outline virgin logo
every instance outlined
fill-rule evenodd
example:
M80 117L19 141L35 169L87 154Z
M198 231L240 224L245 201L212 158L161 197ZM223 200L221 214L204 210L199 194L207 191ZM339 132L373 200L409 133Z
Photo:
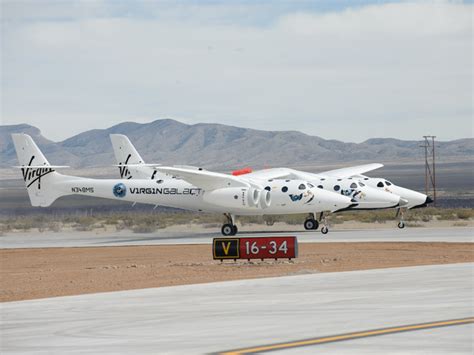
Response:
M126 177L127 179L131 179L132 177L128 168L126 165L127 165L130 158L131 158L131 154L130 153L127 157L127 158L124 163L125 166L119 166L119 170L121 178L125 178ZM122 163L119 163L119 165L122 165Z
M27 166L21 168L23 178L26 184L27 188L29 187L36 182L38 187L36 188L41 189L41 178L46 175L54 171L53 169L45 166L44 168L31 168L33 161L35 158L35 156L32 156Z

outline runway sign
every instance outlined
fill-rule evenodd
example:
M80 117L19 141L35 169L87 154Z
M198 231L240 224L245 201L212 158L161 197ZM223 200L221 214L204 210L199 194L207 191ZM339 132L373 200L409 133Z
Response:
M277 259L281 258L290 259L296 258L298 253L297 242L297 238L294 236L284 236L272 237L257 237L235 238L213 238L213 256L214 260L234 259Z

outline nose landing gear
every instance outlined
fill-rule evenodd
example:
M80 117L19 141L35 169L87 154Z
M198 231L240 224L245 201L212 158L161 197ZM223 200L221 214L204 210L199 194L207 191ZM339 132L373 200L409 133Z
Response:
M221 233L225 236L232 236L237 234L238 230L237 226L234 223L234 216L230 214L226 213L223 215L226 217L227 221L228 222L224 224L221 229Z
M321 212L320 215L320 221L321 221L323 225L321 229L321 233L325 235L329 232L328 225L329 227L328 219L324 212Z
M397 225L399 229L401 229L405 228L404 215L404 210L401 208L400 207L397 211L396 217L400 217L400 219Z

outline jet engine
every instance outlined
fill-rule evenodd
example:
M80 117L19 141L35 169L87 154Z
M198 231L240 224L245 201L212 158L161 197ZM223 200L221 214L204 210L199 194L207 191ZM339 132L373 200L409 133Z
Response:
M270 191L266 190L262 190L260 194L259 205L263 210L271 205L271 195Z
M230 188L222 188L209 191L206 191L203 196L203 201L226 208L251 208L255 207L260 208L265 208L269 206L271 201L270 192L266 190L260 190L253 188L242 187L236 188L228 187Z

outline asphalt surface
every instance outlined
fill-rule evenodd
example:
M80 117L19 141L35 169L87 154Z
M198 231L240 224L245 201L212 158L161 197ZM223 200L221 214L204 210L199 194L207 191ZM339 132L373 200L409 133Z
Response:
M384 328L460 319L474 316L473 285L474 263L467 263L305 275L180 286L1 303L1 341L0 350L1 354L39 352L51 354L80 353L120 354L125 353L173 353L184 354L219 353L240 348L249 348L278 343L297 344L302 340ZM473 354L473 323L467 324L408 331L280 350L279 353L338 354Z
M173 232L160 230L154 233L146 234L135 234L129 231L125 232L109 233L80 232L62 233L48 232L12 233L0 237L0 248L38 248L61 247L87 247L110 246L145 245L176 244L210 244L215 237L222 237L222 235L214 230L207 232ZM299 230L280 232L264 232L260 231L250 232L241 232L236 236L261 236L294 235L298 237L298 242L406 242L474 242L474 228L456 227L454 228L406 228L401 230L397 228L389 229L345 230L333 230L324 235L318 231L303 231Z

